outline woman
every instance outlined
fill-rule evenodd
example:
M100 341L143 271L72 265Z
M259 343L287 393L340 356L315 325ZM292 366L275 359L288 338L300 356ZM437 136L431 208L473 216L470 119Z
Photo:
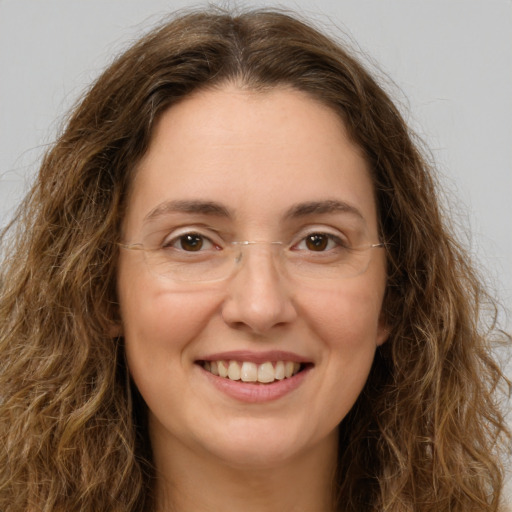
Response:
M2 397L2 471L0 507L4 511L143 510L303 510L308 511L415 510L499 510L503 475L499 449L509 436L495 394L508 383L488 352L497 337L493 325L485 328L481 312L492 303L442 219L432 176L392 101L348 52L300 21L282 13L259 11L236 15L208 11L180 16L140 40L106 70L76 109L59 141L45 157L36 183L20 209L15 236L4 236L7 247L1 302Z

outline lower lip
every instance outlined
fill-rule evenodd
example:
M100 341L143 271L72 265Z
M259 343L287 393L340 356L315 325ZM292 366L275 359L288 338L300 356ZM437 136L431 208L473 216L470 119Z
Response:
M281 380L277 380L272 383L267 384L255 383L247 383L240 380L236 381L214 375L201 367L199 367L210 383L225 394L239 401L250 403L262 403L276 400L290 393L299 387L307 376L311 368L307 367L292 377Z

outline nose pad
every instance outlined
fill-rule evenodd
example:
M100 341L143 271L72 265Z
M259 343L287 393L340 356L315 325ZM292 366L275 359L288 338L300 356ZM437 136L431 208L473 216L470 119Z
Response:
M240 245L240 250L235 258L237 268L227 284L227 294L222 309L222 316L225 322L233 328L244 329L263 335L274 327L286 325L294 320L297 315L290 291L289 283L284 279L279 267L278 245L270 244L255 244L248 243Z

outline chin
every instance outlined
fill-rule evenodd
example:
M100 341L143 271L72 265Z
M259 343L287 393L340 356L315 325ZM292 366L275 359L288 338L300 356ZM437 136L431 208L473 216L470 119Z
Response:
M298 428L294 430L291 425L279 424L260 419L250 418L241 425L239 421L230 428L226 425L221 432L211 431L208 444L204 448L214 455L216 459L231 467L246 470L252 469L257 470L277 468L293 462L295 458L300 458L324 441L333 442L333 449L335 449L337 434L337 429L331 434L320 439L306 436Z

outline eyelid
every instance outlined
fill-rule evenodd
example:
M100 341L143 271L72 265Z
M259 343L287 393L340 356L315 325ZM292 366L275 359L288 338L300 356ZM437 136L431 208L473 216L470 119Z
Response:
M334 245L334 247L327 246L326 248L319 251L316 251L307 247L300 247L303 245L307 244L307 239L309 235L307 235L299 240L298 242L291 247L291 249L299 252L302 251L309 253L321 255L319 254L331 254L334 252L338 252L341 250L349 250L350 246L339 237L328 233L311 233L311 235L315 234L327 237L328 240L328 244Z
M194 225L186 225L175 228L165 236L160 244L160 248L168 247L175 243L179 238L188 234L194 234L202 237L208 240L215 246L223 246L224 244L219 234L210 227Z
M350 244L349 237L338 229L331 227L323 225L315 225L311 226L308 226L300 230L293 238L290 244L290 247L294 247L302 241L308 236L315 234L319 234L324 235L336 241L339 241L340 245L348 246L352 244Z
M183 224L166 230L166 234L157 245L160 247L170 246L178 238L187 234L196 234L207 239L214 245L220 247L224 247L230 243L231 237L226 238L226 233L220 233L218 229L210 225L204 224ZM288 247L292 248L298 244L306 237L313 234L321 234L327 236L333 240L338 242L341 246L348 246L353 245L350 241L350 237L339 229L334 227L323 224L316 224L305 226L296 232L289 240Z

